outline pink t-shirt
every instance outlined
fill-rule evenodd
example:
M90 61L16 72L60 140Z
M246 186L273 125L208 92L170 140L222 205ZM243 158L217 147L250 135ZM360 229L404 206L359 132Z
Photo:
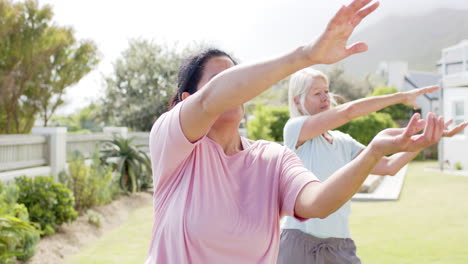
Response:
M220 145L208 137L204 137L195 143L189 142L183 133L180 124L179 113L183 103L179 103L176 107L161 116L154 124L150 136L150 151L153 170L154 191L154 219L151 245L146 263L182 264L187 263L276 263L279 246L279 222L281 217L286 215L293 216L296 196L307 183L318 180L313 174L303 167L302 162L293 152L278 144L261 140L253 142L242 138L244 150L231 156L226 155Z

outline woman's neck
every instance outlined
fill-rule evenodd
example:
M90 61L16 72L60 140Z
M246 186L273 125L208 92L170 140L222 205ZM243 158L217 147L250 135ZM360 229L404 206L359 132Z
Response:
M243 150L243 148L239 132L238 127L218 126L213 126L208 133L207 136L214 141L220 145L224 151L225 155L233 155Z

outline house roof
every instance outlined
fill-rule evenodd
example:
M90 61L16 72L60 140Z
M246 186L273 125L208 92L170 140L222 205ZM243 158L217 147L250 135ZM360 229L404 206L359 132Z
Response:
M409 71L405 76L404 90L406 91L421 87L433 85L437 85L439 84L441 79L441 75L437 73L421 72ZM430 100L437 100L440 96L440 89L436 91L429 94L427 94L424 96Z

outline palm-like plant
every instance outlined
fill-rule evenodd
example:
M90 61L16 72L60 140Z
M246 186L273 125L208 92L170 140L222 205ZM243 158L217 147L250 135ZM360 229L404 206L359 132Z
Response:
M28 233L38 233L33 223L19 219L15 217L1 213L0 214L0 233L0 263L10 263L9 259L13 257L19 257L25 254L18 246L22 243Z
M150 159L146 153L138 148L141 145L134 145L132 142L134 138L115 137L111 140L104 142L101 152L103 161L107 163L113 163L114 167L119 172L119 182L122 189L127 192L134 192L146 189L151 186L151 170ZM118 158L117 162L109 162L108 158Z

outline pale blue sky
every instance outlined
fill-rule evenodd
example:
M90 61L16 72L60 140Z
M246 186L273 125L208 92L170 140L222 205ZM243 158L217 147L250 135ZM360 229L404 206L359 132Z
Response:
M347 4L350 0L239 0L233 1L211 0L158 0L154 1L142 0L39 0L39 4L52 4L55 15L54 19L58 24L72 26L76 31L78 38L89 38L96 42L102 55L102 60L97 69L84 78L79 84L69 88L66 97L68 104L60 109L59 113L64 114L72 112L96 100L102 93L102 74L109 74L112 70L112 63L127 46L130 38L151 39L170 44L177 42L182 46L194 41L205 41L230 52L245 62L260 59L287 51L299 45L312 40L322 31L328 21L342 4ZM468 0L382 0L379 9L360 25L358 29L382 19L391 14L423 13L441 7L461 8L468 9Z

